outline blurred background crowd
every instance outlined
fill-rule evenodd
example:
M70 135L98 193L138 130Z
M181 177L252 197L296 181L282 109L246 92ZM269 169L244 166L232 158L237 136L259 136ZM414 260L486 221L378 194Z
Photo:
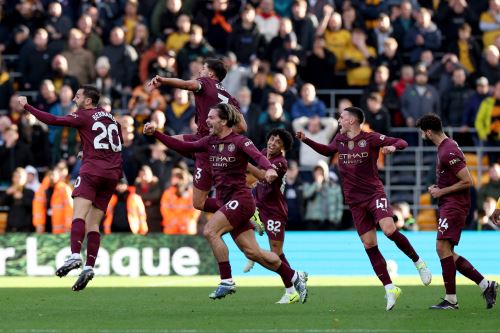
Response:
M423 146L413 125L426 112L436 112L461 146L494 148L479 157L474 152L466 154L470 165L483 165L485 172L477 178L468 228L486 230L497 229L488 219L500 194L500 166L498 160L500 141L500 0L478 1L454 0L159 0L0 0L0 206L0 231L46 232L63 233L69 230L72 211L71 189L81 162L77 157L81 145L75 129L48 127L20 108L16 100L17 95L27 95L35 107L58 116L74 112L73 96L81 84L93 84L102 92L101 106L113 113L122 125L124 170L128 181L118 185L103 223L103 232L197 234L207 217L192 207L191 162L142 134L143 123L150 121L169 135L195 132L193 96L186 91L164 87L149 93L143 85L155 75L187 79L196 78L205 57L222 57L229 71L223 83L229 92L237 98L248 125L248 135L259 149L265 147L265 133L278 126L293 132L300 129L316 141L328 143L337 132L337 111L354 104L366 110L365 130L403 137L414 147ZM296 142L288 155L289 171L286 177L285 193L289 206L288 230L343 230L352 228L350 212L345 209L335 161L317 154L306 146ZM420 202L391 197L399 228L408 230L426 229L419 221L417 205L433 203L424 195ZM433 171L429 173L426 186L432 184ZM386 163L381 159L379 167L383 171Z

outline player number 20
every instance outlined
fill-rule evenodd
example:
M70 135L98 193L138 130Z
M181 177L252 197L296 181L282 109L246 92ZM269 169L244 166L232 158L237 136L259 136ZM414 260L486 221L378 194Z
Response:
M381 198L376 200L376 208L379 209L387 209L388 203L387 198Z
M94 140L94 148L97 149L111 149L115 152L120 152L122 149L122 144L120 138L118 134L118 128L116 124L111 124L107 126L101 122L95 122L92 127L92 131L100 131L99 135L96 136ZM114 144L113 139L113 133L115 133L118 141L117 145ZM107 137L107 142L105 141Z
M267 221L267 227L266 227L268 231L273 232L280 232L281 224L281 222L279 221L271 220L271 219Z

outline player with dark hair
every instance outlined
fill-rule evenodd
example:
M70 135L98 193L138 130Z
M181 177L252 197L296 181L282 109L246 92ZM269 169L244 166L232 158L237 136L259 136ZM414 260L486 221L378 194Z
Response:
M284 156L285 152L289 150L293 142L293 137L289 132L283 129L276 128L269 131L266 136L267 148L262 150L261 153L266 156L278 173L278 177L271 183L265 182L265 171L249 164L247 170L260 181L256 184L255 193L256 205L268 237L271 251L277 254L281 260L290 266L283 252L283 248L288 211L288 207L283 193L285 177L288 167L288 163ZM285 293L277 303L280 304L290 304L299 302L299 296L294 287L290 281L283 280L285 287ZM244 270L247 273L253 266L253 261L249 260Z
M292 283L297 290L301 301L305 302L307 298L306 273L293 270L274 253L261 249L256 242L253 227L249 220L255 210L255 203L249 187L247 187L245 174L249 159L254 160L265 172L264 178L269 182L275 180L278 175L268 159L257 150L251 140L234 132L232 128L241 120L241 114L230 104L219 103L210 110L206 122L210 134L197 141L191 142L181 141L156 131L154 125L147 123L144 128L144 133L155 137L170 148L182 153L201 152L207 152L212 170L218 199L224 205L211 216L204 229L204 235L211 247L219 266L221 281L218 288L208 296L213 299L222 298L235 292L235 286L228 261L228 249L222 238L223 234L229 232L236 243L248 259L254 260L270 270L277 272L284 280Z
M94 276L93 269L100 245L100 239L99 226L109 201L115 190L117 184L123 173L121 151L123 142L120 125L114 118L112 114L97 106L100 96L99 92L94 86L84 85L77 92L73 100L79 109L75 112L64 116L55 116L49 113L39 110L28 104L25 96L18 97L19 103L39 120L49 125L73 127L78 130L83 145L83 157L81 169L75 183L72 195L74 199L74 209L70 240L72 254L56 272L57 276L61 277L65 276L72 270L82 266L82 261L80 253L85 236L87 236L87 254L85 266L71 290L78 291L84 289L88 283Z
M456 293L456 271L478 284L482 291L488 310L495 304L498 285L497 281L490 281L483 277L466 259L455 252L454 247L459 243L461 232L465 226L465 221L470 208L470 189L473 185L473 181L466 164L465 158L463 153L455 141L451 139L443 132L441 119L436 114L428 114L418 119L416 126L420 129L422 138L430 141L438 147L436 168L437 184L430 185L428 189L433 198L438 199L439 213L437 241L436 248L442 267L442 272L446 293L445 298L439 304L429 307L433 309L459 309Z
M385 235L397 245L414 263L424 285L430 284L432 276L426 264L418 255L406 237L397 230L393 220L393 214L382 183L378 176L377 161L380 151L385 155L391 154L398 149L403 149L407 147L407 142L401 139L389 137L375 132L365 132L360 129L365 118L363 110L356 107L348 107L341 112L339 120L340 133L335 136L329 145L320 144L305 137L304 132L297 132L296 137L301 140L322 155L331 156L338 152L341 181L345 200L351 211L356 229L359 235L376 274L385 287L387 301L386 310L392 309L401 293L401 289L394 286L387 270L386 262L378 248L376 230L376 224L380 226Z

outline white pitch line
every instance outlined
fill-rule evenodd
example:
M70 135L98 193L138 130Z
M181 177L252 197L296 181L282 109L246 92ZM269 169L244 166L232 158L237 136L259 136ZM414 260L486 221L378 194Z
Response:
M244 333L329 333L409 333L413 332L426 333L455 333L460 332L460 330L452 329L420 329L416 330L404 329L385 329L381 328L373 329L301 329L294 328L286 329L217 329L213 330L201 329L100 329L92 331L88 329L72 329L68 330L60 329L0 329L0 333L86 333L94 332L99 333L214 333L212 332L220 333L233 332ZM500 332L500 328L496 329L474 329L474 333L496 333Z

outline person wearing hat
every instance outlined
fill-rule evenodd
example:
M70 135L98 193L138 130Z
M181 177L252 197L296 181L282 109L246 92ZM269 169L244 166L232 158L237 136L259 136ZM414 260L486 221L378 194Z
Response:
M326 156L332 156L338 153L341 182L345 201L352 213L354 224L375 272L386 290L386 311L392 310L401 294L401 289L394 285L388 272L386 262L379 249L376 230L378 224L387 238L394 242L401 251L412 260L424 285L430 285L432 275L425 262L417 253L407 238L397 230L393 220L393 213L382 182L378 175L377 161L379 156L379 151L386 156L409 146L406 141L374 132L369 133L362 130L361 127L365 119L364 111L357 107L348 107L341 112L339 120L340 130L329 145L320 144L306 137L304 133L300 131L296 133L296 137L319 153Z

